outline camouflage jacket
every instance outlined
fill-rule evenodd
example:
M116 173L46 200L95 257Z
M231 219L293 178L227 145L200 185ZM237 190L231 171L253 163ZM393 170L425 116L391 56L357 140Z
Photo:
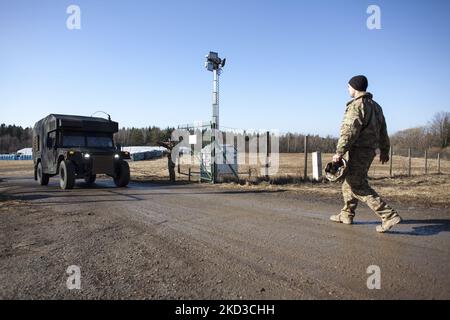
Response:
M337 154L343 155L352 148L357 147L370 148L375 149L379 148L381 153L388 155L390 143L385 120L382 109L372 98L372 94L368 93L354 99L347 103L347 107L345 112L340 131L340 137L337 146Z

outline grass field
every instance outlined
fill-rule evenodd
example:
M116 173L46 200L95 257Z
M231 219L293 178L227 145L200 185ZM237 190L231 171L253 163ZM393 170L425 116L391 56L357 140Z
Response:
M412 177L406 177L408 158L395 155L393 165L394 178L389 178L389 164L381 165L376 158L369 173L371 185L383 196L390 199L407 203L431 206L450 207L450 161L441 160L441 170L442 174L438 175L436 160L428 159L428 174L424 176L424 159L412 158ZM228 183L220 184L219 187L243 189L276 189L296 192L317 194L326 197L340 197L340 185L326 182L302 182L304 154L280 154L279 172L268 181L262 181L262 176L258 174L260 169L255 165L244 165L239 167L240 183ZM168 181L167 159L163 158L159 160L130 162L131 176L133 181L152 181L159 182ZM25 175L33 176L32 161L0 161L0 182L2 176ZM185 164L180 164L181 172L187 173L190 166L193 171L198 171L198 166ZM331 159L332 154L324 154L322 159L323 165ZM177 174L177 181L188 181L188 176ZM198 175L192 175L192 182L198 181ZM252 174L249 179L249 169Z
M450 161L441 160L441 174L437 174L437 159L428 159L428 175L424 174L425 170L424 159L418 158L411 158L411 177L406 176L408 172L408 157L394 156L393 165L394 178L389 178L389 164L382 165L377 158L372 165L369 173L371 185L384 197L388 200L393 200L411 204L411 206L418 204L427 206L450 207ZM256 165L244 165L239 167L241 181L237 183L228 183L220 184L219 187L242 189L242 190L257 189L285 190L293 192L316 194L325 197L341 198L341 188L339 184L324 182L302 182L304 167L304 154L290 154L280 154L279 169L278 173L267 182L261 180L262 176L258 175L260 171ZM167 159L158 159L160 160L134 162L130 164L133 178L138 181L167 180ZM187 173L190 166L193 171L198 171L198 165L180 164L181 172ZM331 160L332 154L322 154L323 165ZM185 175L177 175L177 180L185 181L189 178ZM309 165L308 176L312 175L309 157ZM192 181L198 181L198 176L193 174ZM252 174L249 179L249 168Z
M293 178L298 177L303 177L304 173L304 155L301 153L284 153L279 155L279 165L278 172L271 178L278 179L289 177ZM151 179L159 179L168 177L166 158L150 161L131 162L131 166L134 172L136 178ZM257 164L249 165L249 162L255 163L257 157L253 156L251 160L247 156L245 165L239 165L240 178L244 179L249 177L249 174L254 178L261 175L262 164L256 165ZM403 176L408 174L408 158L400 156L393 156L393 176ZM374 178L389 177L389 164L382 165L377 157L373 163L370 170L369 175ZM411 163L411 175L423 175L425 172L425 163L423 158L412 158ZM193 172L199 170L199 167L194 160L192 165L182 163L188 161L188 158L181 161L180 169L182 173L187 173L190 166ZM437 159L428 159L427 166L429 175L438 173ZM441 173L450 174L450 161L446 160L441 160ZM323 168L327 162L331 161L332 154L322 154ZM312 176L311 155L309 155L308 164L308 176ZM188 178L182 175L179 178L183 180Z

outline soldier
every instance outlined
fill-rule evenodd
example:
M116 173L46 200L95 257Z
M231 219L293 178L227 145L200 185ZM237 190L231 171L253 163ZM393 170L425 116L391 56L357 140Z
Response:
M167 155L168 163L169 179L171 182L175 182L175 164L172 159L171 152L174 147L175 147L176 143L173 141L169 139L168 141L162 141L158 142L158 145L162 146L168 149Z
M377 232L385 232L389 230L395 225L401 222L401 218L396 210L387 205L373 189L368 185L368 171L376 153L376 149L380 149L380 160L382 164L389 162L389 153L390 143L387 131L386 124L382 109L372 98L372 94L367 92L368 80L364 75L354 76L349 82L348 87L349 94L354 99L348 102L340 131L340 136L337 147L336 153L333 157L333 162L339 162L348 151L347 173L342 186L344 206L339 214L329 217L333 221L349 225L353 223L358 201L364 201L381 219L383 223L375 228Z

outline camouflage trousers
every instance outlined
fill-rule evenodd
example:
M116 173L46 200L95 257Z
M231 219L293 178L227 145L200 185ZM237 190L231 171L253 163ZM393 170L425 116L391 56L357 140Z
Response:
M354 148L349 151L348 168L346 176L342 186L342 190L344 202L344 206L341 211L341 215L350 217L354 217L357 206L359 201L366 203L383 221L390 218L398 215L398 213L381 199L377 192L370 187L368 181L368 172L376 154L375 150L368 148Z

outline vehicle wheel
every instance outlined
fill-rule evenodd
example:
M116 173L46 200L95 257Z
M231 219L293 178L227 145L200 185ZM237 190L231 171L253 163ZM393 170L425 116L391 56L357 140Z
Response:
M60 179L60 188L64 190L73 188L75 184L75 168L73 163L69 160L65 160L60 163L59 171Z
M115 183L117 187L123 187L127 186L130 180L130 171L129 166L127 162L122 160L118 165L117 170L116 168L117 175L114 179L114 183Z
M86 177L85 178L85 182L88 184L93 184L95 182L96 178L96 174L92 174Z
M43 170L41 162L39 162L37 166L37 176L38 182L39 184L45 186L43 185L48 185L49 181L49 175L44 173L43 174Z

